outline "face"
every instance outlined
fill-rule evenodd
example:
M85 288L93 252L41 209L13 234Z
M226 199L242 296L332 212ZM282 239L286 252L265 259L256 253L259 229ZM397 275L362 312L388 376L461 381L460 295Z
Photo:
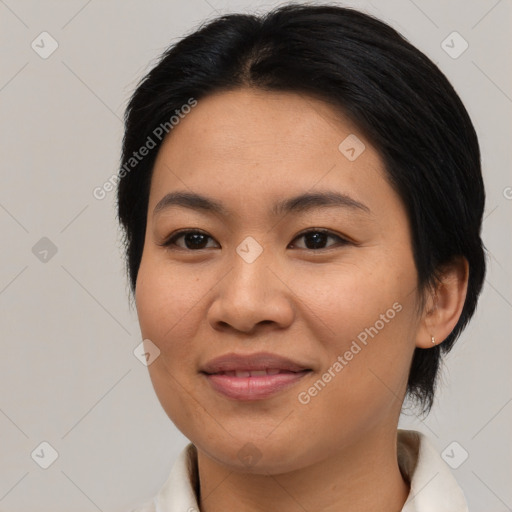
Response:
M417 281L407 215L400 199L387 181L380 156L357 129L323 101L295 94L241 89L205 97L172 131L159 150L151 183L144 250L136 284L136 303L142 336L160 349L159 356L148 366L153 386L167 415L202 454L232 469L274 474L312 465L382 429L396 429L419 324Z

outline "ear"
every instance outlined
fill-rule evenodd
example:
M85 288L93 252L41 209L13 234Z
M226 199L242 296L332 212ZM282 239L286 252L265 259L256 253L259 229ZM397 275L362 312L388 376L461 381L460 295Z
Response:
M444 341L449 335L457 324L465 302L469 275L469 265L465 257L457 257L451 263L444 265L440 270L440 277L434 288L429 291L417 333L416 346L420 348L427 349ZM435 343L431 342L434 337Z

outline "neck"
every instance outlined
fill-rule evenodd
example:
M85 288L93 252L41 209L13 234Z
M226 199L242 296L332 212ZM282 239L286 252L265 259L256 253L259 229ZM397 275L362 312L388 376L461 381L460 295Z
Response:
M200 510L206 512L224 512L228 510L243 510L249 512L276 510L298 511L313 510L317 512L361 512L373 509L383 512L401 511L409 493L409 484L403 478L398 465L396 430L388 433L368 433L364 438L342 450L334 451L314 464L285 473L277 474L263 474L243 473L219 464L198 449L198 466L200 485Z

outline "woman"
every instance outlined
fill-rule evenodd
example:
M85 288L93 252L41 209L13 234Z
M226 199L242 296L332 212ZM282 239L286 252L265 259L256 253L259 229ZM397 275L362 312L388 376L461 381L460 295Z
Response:
M388 25L350 8L289 4L263 16L227 15L213 20L168 49L154 69L141 81L128 106L118 193L118 215L125 234L127 265L154 389L167 415L190 441L160 492L138 511L307 511L456 512L467 510L464 496L444 462L422 433L396 429L405 397L413 399L425 414L432 406L441 356L449 351L474 312L486 269L480 234L484 201L478 141L471 121L456 92L436 66Z

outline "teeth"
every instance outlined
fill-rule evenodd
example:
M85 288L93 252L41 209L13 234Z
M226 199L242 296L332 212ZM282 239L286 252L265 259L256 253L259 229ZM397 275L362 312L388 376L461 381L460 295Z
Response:
M260 377L268 375L275 375L284 372L279 369L273 368L271 369L255 370L245 371L247 370L225 371L219 373L227 376L240 378L255 377ZM283 373L289 373L288 371Z

